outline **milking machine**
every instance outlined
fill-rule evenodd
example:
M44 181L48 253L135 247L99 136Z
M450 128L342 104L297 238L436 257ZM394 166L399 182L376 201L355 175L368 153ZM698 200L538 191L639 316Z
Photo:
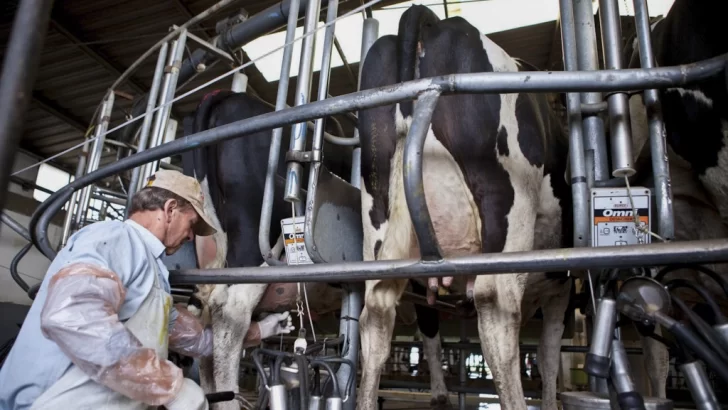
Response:
M350 360L338 357L316 355L322 347L311 349L307 346L306 340L300 333L293 346L293 352L288 352L259 348L254 350L251 355L259 376L259 394L256 409L262 409L269 405L271 410L342 410L344 403L351 402L352 398L348 393L355 386L355 372L351 371L344 387L339 384L335 367L347 366L352 370L354 365Z

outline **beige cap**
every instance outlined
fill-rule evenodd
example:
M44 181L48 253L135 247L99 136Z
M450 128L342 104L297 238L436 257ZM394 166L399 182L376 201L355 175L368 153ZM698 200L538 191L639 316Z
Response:
M195 234L199 236L208 236L217 232L213 224L204 211L204 196L199 182L194 178L173 170L160 170L147 179L146 187L151 186L168 190L188 201L195 209L199 217L199 219L193 229Z

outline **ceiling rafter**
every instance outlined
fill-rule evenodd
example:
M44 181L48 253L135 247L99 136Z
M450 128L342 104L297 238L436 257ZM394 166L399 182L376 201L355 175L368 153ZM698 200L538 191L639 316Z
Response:
M87 122L76 116L47 98L38 91L33 91L33 101L43 110L84 134L88 128Z
M85 54L107 70L111 74L115 76L121 76L127 68L112 59L97 47L92 45L87 45L88 40L78 31L72 28L67 19L54 9L51 16L51 27L76 46ZM139 93L143 93L147 90L146 86L132 76L131 75L126 83L135 91Z

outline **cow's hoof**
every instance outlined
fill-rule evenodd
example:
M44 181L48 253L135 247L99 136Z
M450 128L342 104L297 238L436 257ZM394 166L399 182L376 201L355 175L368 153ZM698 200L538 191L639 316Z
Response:
M430 406L432 410L452 410L453 408L447 396L440 395L432 398L430 402Z

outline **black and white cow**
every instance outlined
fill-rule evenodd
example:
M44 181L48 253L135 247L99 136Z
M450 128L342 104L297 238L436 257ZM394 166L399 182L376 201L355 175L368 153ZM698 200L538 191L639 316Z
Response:
M258 244L258 230L271 137L271 131L265 131L191 151L183 156L184 172L199 179L204 190L206 212L216 218L218 233L211 237L197 238L197 260L201 268L259 266L264 263ZM292 309L295 305L297 287L295 283L278 284L204 285L197 286L195 297L205 309L204 317L212 323L214 335L213 361L202 359L200 367L201 384L206 391L238 391L238 370L243 340L248 330L253 315L259 312L278 312ZM185 122L184 135L191 134L272 111L271 107L250 94L216 91L205 96L192 117ZM340 290L327 284L306 283L311 312L321 314L338 309L341 305ZM291 207L282 198L286 162L280 160L272 216L271 243L280 237L280 220L291 216ZM343 178L347 177L351 170L351 148L326 143L324 147L324 163L329 170ZM433 309L420 306L416 308L418 324L425 336L437 335L438 313ZM433 386L439 386L439 394L445 394L444 376L441 366L431 366ZM425 352L435 352L440 360L440 341L438 337L424 337ZM290 133L284 128L280 158L284 157L289 145ZM218 408L237 408L237 402L217 403ZM308 169L304 167L302 186L307 187ZM282 251L279 241L276 256Z
M668 148L675 227L675 241L728 238L728 93L725 74L720 73L715 77L690 86L666 89L659 92ZM653 24L651 36L656 65L669 66L692 63L728 53L728 28L723 20L728 4L721 1L700 1L676 0L665 17ZM647 120L640 93L630 99L634 157L638 166L639 179L635 182L642 186L652 186L652 180ZM663 345L649 339L644 342L646 372L650 378L650 395L664 398L666 394L665 386L668 373L668 353ZM725 295L716 283L703 274L693 270L683 269L670 275L699 282L722 299ZM640 68L639 49L636 36L627 41L624 54L630 68ZM709 266L728 279L728 268L724 265Z
M476 94L444 96L437 103L425 143L423 167L425 195L439 243L446 257L493 252L507 252L571 246L570 188L565 179L567 148L561 124L555 119L545 95L513 94L499 95ZM543 409L556 409L556 387L563 323L571 282L542 274L514 273L504 275L480 275L474 280L474 295L481 345L504 409L526 409L521 382L519 356L519 327L541 307L544 326L538 354L543 378ZM372 46L363 64L361 88L366 89L394 84L414 79L458 73L520 71L522 66L466 21L458 17L441 20L426 6L412 6L401 16L398 35L381 36ZM418 257L419 251L403 189L403 146L417 103L404 103L359 111L359 128L362 147L362 217L364 228L364 260L382 260ZM366 283L365 304L360 320L363 362L358 409L375 409L381 369L389 353L397 303L408 281L397 280L371 280ZM465 281L455 280L452 287L464 292Z

